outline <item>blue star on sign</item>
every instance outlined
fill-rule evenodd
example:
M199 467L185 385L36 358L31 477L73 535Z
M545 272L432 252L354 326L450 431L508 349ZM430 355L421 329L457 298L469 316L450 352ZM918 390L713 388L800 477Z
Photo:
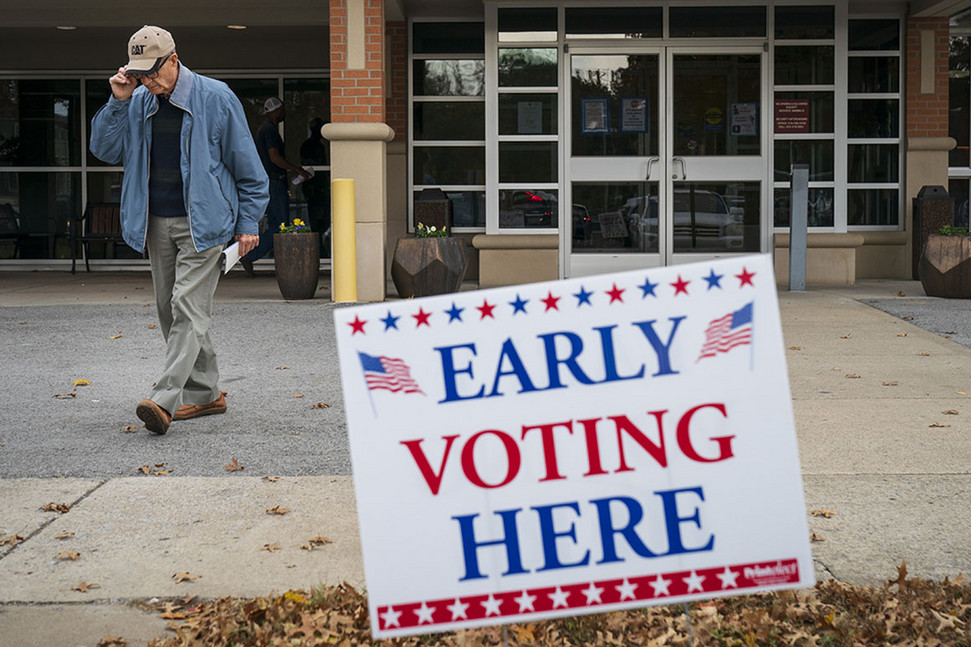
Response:
M578 299L577 307L578 308L584 304L592 305L591 298L594 293L592 292L587 292L582 285L578 293L574 293L573 296Z
M526 314L526 305L529 300L523 300L518 293L516 298L513 302L509 302L509 305L514 306L513 315L519 312Z
M393 316L389 310L386 317L380 320L385 324L385 331L392 329L398 329L397 322L400 318L400 317Z
M462 320L461 314L464 310L464 308L458 308L454 302L453 303L451 309L445 310L444 312L449 315L449 323L457 320L461 322Z
M717 288L721 289L720 282L724 275L720 275L715 273L712 268L709 275L702 278L708 283L708 288L709 292L712 288L718 287Z
M654 291L659 284L657 283L652 283L648 277L645 277L644 284L638 286L642 291L642 298L646 298L648 295L656 297L657 296Z

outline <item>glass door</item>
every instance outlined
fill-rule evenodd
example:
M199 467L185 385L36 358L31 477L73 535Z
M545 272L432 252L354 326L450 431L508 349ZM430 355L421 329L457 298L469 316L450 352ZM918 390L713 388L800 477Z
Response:
M669 264L702 260L734 253L756 253L761 250L762 214L765 210L766 161L763 107L763 53L761 48L738 48L723 50L669 48L666 53L668 73L667 102L669 135L666 174L667 187L663 223L665 230L664 261Z
M760 252L762 245L766 187L763 58L762 48L701 49L671 48L642 48L620 51L571 49L568 103L570 114L564 191L573 216L564 223L564 275L577 276L701 260L736 253Z
M659 201L663 182L664 112L660 98L662 87L662 49L654 48L610 52L571 48L568 104L571 115L566 147L567 166L565 194L568 198L572 217L565 220L564 268L566 276L578 276L660 265L662 261Z

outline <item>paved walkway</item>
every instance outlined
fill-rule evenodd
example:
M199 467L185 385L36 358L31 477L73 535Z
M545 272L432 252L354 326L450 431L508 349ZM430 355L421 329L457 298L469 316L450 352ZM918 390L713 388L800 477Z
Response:
M170 597L254 596L345 580L363 586L356 517L333 349L332 313L325 285L312 303L283 303L271 276L248 279L236 272L223 280L217 293L217 343L225 374L235 379L229 414L190 422L161 439L121 429L141 391L146 368L136 360L160 356L162 343L148 326L154 314L149 276L135 273L0 273L0 346L4 359L0 390L0 540L21 536L19 545L0 544L0 645L93 645L108 634L124 636L132 646L164 632L165 621L138 608L139 601ZM817 576L870 585L891 578L903 559L912 575L937 579L971 571L971 401L971 349L959 344L971 325L958 303L926 298L917 282L868 281L854 287L779 294L808 511L833 510L831 518L810 516ZM81 371L98 378L75 398L56 400L50 394L71 390L70 379ZM265 393L247 385L251 363L276 371ZM318 535L333 541L310 552L300 547ZM39 510L51 502L69 505L66 514ZM142 463L151 471L176 470L165 477L137 473ZM190 582L175 582L175 572L202 576ZM85 593L72 590L82 582L99 584ZM253 345L271 348L251 361ZM246 469L225 470L234 456ZM285 516L266 513L275 506L290 509ZM332 406L316 411L309 406L318 399ZM82 553L76 561L57 557L66 552ZM914 324L871 306L913 318ZM271 349L290 349L283 359Z

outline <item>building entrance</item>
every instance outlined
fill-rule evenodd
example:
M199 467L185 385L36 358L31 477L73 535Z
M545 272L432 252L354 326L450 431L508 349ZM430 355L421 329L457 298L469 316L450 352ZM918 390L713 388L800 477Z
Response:
M570 47L567 104L570 128L566 138L565 204L571 206L561 239L565 276L577 276L702 260L731 254L760 252L767 234L768 190L766 156L767 125L763 49L750 47L712 48L657 47L617 50Z

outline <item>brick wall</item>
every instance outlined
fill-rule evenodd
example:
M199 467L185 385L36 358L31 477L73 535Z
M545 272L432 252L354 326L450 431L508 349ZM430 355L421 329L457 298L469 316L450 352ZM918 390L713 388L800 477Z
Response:
M385 122L384 55L385 36L383 0L361 0L364 4L365 38L365 69L347 70L347 49L348 39L347 0L330 0L330 51L331 73L331 118L333 122Z
M910 137L948 137L948 73L949 27L947 18L908 18L906 34L906 134ZM934 31L935 59L934 64L935 74L933 94L921 94L921 31Z
M386 26L386 50L390 63L390 91L386 99L386 122L395 132L395 141L406 140L407 116L407 49L406 22L388 22Z

